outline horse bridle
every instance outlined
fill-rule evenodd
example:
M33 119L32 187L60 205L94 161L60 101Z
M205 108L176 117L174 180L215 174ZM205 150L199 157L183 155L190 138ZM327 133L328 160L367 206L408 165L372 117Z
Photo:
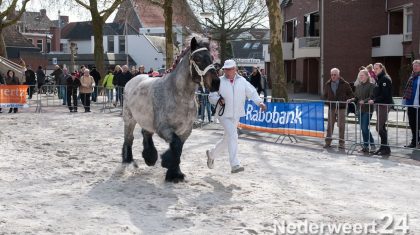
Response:
M192 52L191 51L190 60L190 65L191 63L190 69L190 73L192 77L192 67L194 67L194 68L197 73L201 78L200 84L204 91L204 81L203 76L211 69L215 69L214 65L212 64L209 65L203 70L202 71L192 58L193 54L200 51L207 51L209 50L205 47L201 48L200 48Z

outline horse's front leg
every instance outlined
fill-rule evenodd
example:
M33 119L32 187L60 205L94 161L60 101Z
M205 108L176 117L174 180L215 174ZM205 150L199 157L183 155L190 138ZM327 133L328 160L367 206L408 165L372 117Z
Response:
M143 142L143 150L142 155L144 159L146 164L149 166L153 166L156 162L158 158L158 154L154 144L152 136L153 136L153 133L147 131L143 129L142 128Z
M174 133L173 132L170 142L170 148L163 154L162 155L162 167L166 168L168 169L166 175L165 180L169 182L172 182L177 183L183 181L185 176L181 171L180 168L180 159L184 142L180 139L181 138Z

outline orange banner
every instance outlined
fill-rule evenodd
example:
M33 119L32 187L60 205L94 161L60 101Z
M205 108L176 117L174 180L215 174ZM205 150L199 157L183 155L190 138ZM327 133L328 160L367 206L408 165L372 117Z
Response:
M12 108L18 108L23 107L26 103L27 92L28 86L26 85L0 85L0 107L5 108L11 107Z

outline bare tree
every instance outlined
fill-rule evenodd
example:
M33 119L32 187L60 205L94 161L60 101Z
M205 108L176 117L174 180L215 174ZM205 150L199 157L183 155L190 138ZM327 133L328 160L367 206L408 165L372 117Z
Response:
M201 23L212 36L212 40L217 40L220 44L220 57L222 64L227 57L228 53L228 42L237 35L250 29L255 28L263 22L267 15L267 11L263 0L189 0L193 8L198 12L210 12L214 13L213 18L201 19Z
M286 79L284 73L283 48L282 50L282 21L281 10L280 5L278 0L266 0L266 4L269 11L270 38L270 78L272 82L272 97L279 98L284 98L288 100L286 85Z
M0 6L1 4L0 13L0 56L5 57L7 57L6 45L5 44L3 33L3 29L14 24L20 19L22 15L26 10L26 7L27 3L31 0L15 0L7 1L3 2L3 0L0 0ZM20 9L16 12L15 12L18 7L18 3L21 3ZM2 7L7 6L4 8Z
M164 12L165 24L164 28L165 30L165 39L166 61L166 68L170 68L173 62L174 52L173 33L172 24L173 20L172 18L173 12L172 3L173 5L173 0L149 0L150 2L163 8ZM182 0L177 0L180 1L184 1Z
M103 28L106 21L109 17L117 8L124 0L74 0L77 4L83 7L89 11L91 15L92 19L92 23L94 38L94 54L95 64L98 70L102 75L105 73L104 66L104 59L103 36ZM100 7L97 6L100 5Z

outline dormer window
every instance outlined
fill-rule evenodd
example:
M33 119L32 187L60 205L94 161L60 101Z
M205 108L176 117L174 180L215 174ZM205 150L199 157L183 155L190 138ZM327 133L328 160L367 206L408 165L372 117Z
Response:
M249 49L251 47L251 43L247 42L243 47L243 49Z
M260 42L257 42L253 44L252 49L258 49L259 45L260 47Z

